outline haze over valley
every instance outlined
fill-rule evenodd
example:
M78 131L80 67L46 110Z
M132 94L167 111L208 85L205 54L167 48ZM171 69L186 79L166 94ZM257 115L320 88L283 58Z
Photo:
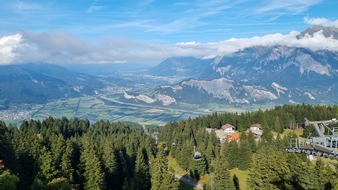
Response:
M62 116L88 118L92 121L103 119L118 121L135 120L141 122L147 121L151 123L162 124L171 120L185 119L214 112L233 111L239 112L269 108L275 105L288 104L336 104L338 65L338 55L336 49L338 29L333 26L319 26L315 25L301 32L290 34L277 41L271 41L267 44L255 42L255 38L231 40L235 44L244 44L245 40L254 44L235 48L227 41L222 42L224 47L230 46L235 52L223 52L214 57L180 56L168 57L158 64L146 65L122 63L108 64L66 64L34 63L8 64L0 66L1 104L1 118L7 120L42 119L49 116ZM311 42L322 40L326 43L326 47L315 46ZM263 41L270 38L277 39L276 35L260 37ZM188 44L183 46L204 46L201 44Z

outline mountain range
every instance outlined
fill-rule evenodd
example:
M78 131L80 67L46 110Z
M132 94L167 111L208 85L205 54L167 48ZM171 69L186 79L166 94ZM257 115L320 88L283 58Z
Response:
M45 64L27 64L0 66L0 109L6 109L7 103L45 103L52 99L67 98L105 93L102 89L116 84L119 88L119 101L123 102L161 106L179 106L186 104L207 107L209 103L228 104L236 105L305 103L314 104L337 104L338 85L338 52L326 50L313 50L302 47L294 47L283 45L274 45L272 46L254 46L239 50L231 54L218 56L212 59L204 59L193 57L172 57L151 68L143 68L133 65L133 71L129 74L124 73L129 70L122 65L114 66L95 64L82 67L78 65L68 65L68 69L57 65ZM338 28L315 26L300 33L296 37L297 39L308 38L320 32L327 38L338 39ZM112 76L125 78L107 78ZM78 68L78 72L70 71ZM123 75L118 74L123 71ZM79 73L79 71L88 73Z
M104 87L104 83L96 77L71 71L60 66L49 64L21 64L17 65L10 65L0 66L0 100L5 104L4 102L29 104L34 103L45 103L51 99L67 98L88 95L93 95L97 89Z
M306 48L276 45L274 46L256 46L243 49L228 55L219 56L211 60L202 60L204 59L181 57L169 58L150 70L150 73L155 73L161 76L181 76L184 72L186 75L186 79L179 83L170 86L166 85L160 86L150 93L141 95L128 96L127 92L124 93L123 100L132 101L132 100L149 104L176 105L180 102L192 104L205 105L214 102L225 104L245 105L252 104L264 104L271 103L275 104L298 103L323 104L333 104L337 103L336 94L338 94L338 53L333 51L323 50L314 51ZM322 27L316 26L301 33L296 37L299 39L304 37L313 35L317 32L322 32L325 37L337 39L338 33L338 29L331 27Z

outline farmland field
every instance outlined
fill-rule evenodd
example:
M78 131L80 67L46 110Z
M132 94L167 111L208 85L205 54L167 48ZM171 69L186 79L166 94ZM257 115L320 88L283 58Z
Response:
M64 116L70 118L76 117L82 119L88 119L92 122L99 120L120 121L130 121L149 124L162 125L170 121L182 119L192 118L201 115L209 113L198 110L195 111L191 110L183 110L148 106L132 104L128 104L116 101L112 99L104 99L100 97L87 96L84 97L56 100L29 110L29 114L23 119L42 119L50 116L60 118Z
M0 112L0 120L4 120L8 123L15 123L19 124L22 120L37 119L43 119L51 116L57 118L62 118L60 117L87 119L93 122L100 120L107 120L116 122L119 121L131 121L139 123L143 123L149 125L156 125L161 126L170 121L175 121L183 119L193 118L202 115L210 114L214 112L239 112L248 111L254 109L253 107L233 107L229 105L217 104L210 104L207 108L199 107L198 105L194 105L182 103L179 106L183 108L158 107L149 105L130 103L120 102L117 97L95 96L83 96L83 97L55 100L43 105L33 105L25 106L19 105L13 106L12 110Z

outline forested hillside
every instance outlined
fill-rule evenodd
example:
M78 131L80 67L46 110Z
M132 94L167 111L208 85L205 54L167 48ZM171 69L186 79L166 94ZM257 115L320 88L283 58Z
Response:
M0 123L1 136L0 140L0 160L2 160L0 171L0 189L22 189L152 189L170 189L172 186L174 190L178 186L172 174L168 173L166 161L167 152L163 148L155 146L155 141L150 135L146 135L138 129L132 127L125 123L112 123L105 121L100 121L90 126L89 121L74 119L69 120L65 118L59 119L49 118L41 122L33 120L23 122L19 129L12 126L6 127L5 123ZM6 186L2 183L11 183Z
M286 105L276 107L270 110L253 112L212 114L185 121L171 122L165 125L159 135L158 145L152 136L143 132L140 127L130 123L114 123L107 121L99 121L91 125L88 120L71 119L63 118L58 119L50 117L42 121L25 121L18 127L0 122L0 189L150 189L154 190L179 189L179 183L173 175L174 171L168 168L168 157L173 158L183 170L188 172L189 177L198 180L207 176L210 178L202 183L206 189L243 189L237 176L230 174L230 170L235 168L249 173L245 183L249 189L338 189L337 173L335 164L329 164L321 158L312 163L304 154L286 153L285 149L290 143L291 138L298 137L294 131L281 135L286 129L298 129L303 127L304 118L311 120L318 120L329 119L338 117L338 106L330 106ZM215 132L207 132L206 128L219 128L225 124L232 124L241 132L239 140L227 141L223 144L218 141ZM259 142L247 128L254 123L260 123L264 131ZM201 159L194 159L194 147L201 155ZM305 133L310 129L305 128Z
M160 140L164 141L170 149L170 153L176 160L181 168L189 172L190 176L198 180L206 174L210 174L211 178L205 186L208 189L212 187L215 189L240 189L237 176L230 176L229 170L236 168L245 171L249 170L249 176L246 182L248 189L331 189L338 188L338 181L336 178L338 174L332 165L324 164L320 158L316 163L310 162L305 154L286 153L285 148L290 146L290 139L297 137L297 133L293 131L282 136L281 134L286 129L299 129L305 127L303 135L306 137L314 129L310 126L304 127L304 118L311 120L325 120L338 117L338 106L333 106L285 105L283 106L278 106L271 110L241 113L226 113L203 116L185 121L173 122L168 123L162 130ZM205 128L219 128L225 124L230 124L234 126L241 132L239 140L226 141L223 145L217 140L215 132L208 133ZM261 139L255 141L253 133L247 130L250 125L256 123L260 123L263 129L263 133ZM202 156L201 160L194 160L194 146Z

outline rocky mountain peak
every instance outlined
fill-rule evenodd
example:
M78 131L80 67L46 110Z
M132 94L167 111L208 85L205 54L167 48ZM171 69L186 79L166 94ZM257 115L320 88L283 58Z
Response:
M297 39L300 39L308 35L312 37L313 37L314 34L318 32L322 32L323 34L326 38L333 37L333 39L334 39L338 40L338 28L334 27L328 27L315 25L311 28L309 28L302 32L297 36Z

